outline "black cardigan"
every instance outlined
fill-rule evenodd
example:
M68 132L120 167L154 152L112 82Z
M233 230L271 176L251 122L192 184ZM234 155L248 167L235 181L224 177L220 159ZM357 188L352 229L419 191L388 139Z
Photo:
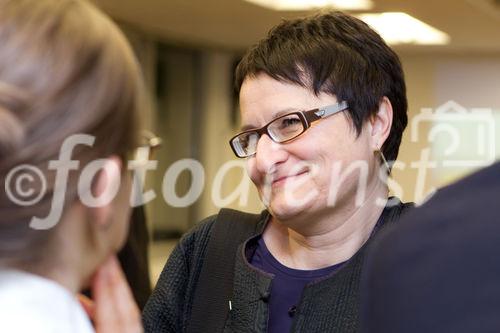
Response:
M161 275L156 287L143 312L145 332L185 332L191 316L193 300L197 283L216 216L212 216L203 221L183 237L172 253ZM359 285L363 260L366 248L371 241L371 237L354 256L335 273L307 286L304 290L294 318L292 332L356 332L358 328ZM267 328L268 305L267 299L273 277L256 269L248 263L255 244L255 238L261 234L265 223L263 223L257 234L240 246L235 264L232 309L226 322L225 332L266 332ZM410 204L400 204L384 210L381 223L376 232L381 228L398 220L401 213Z

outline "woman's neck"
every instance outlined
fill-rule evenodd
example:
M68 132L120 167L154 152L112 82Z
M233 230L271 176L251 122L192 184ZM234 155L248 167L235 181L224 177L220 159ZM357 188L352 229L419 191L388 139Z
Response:
M291 224L286 221L282 221L272 218L263 235L266 245L275 258L287 267L306 270L318 269L334 265L348 260L360 249L370 236L384 208L387 197L387 187L383 184L375 186L365 201L360 205L353 204L341 208L335 207L331 210L314 216L308 215L299 217L308 220L301 223L295 221ZM288 225L308 225L305 231L291 229ZM379 198L385 198L382 202Z
M54 227L58 229L51 231L53 235L44 248L31 259L15 263L11 267L44 277L56 282L75 294L79 292L89 284L90 276L95 267L98 256L94 253L86 238L88 231L86 227L88 223L85 221L84 216L81 211L81 206L74 205L65 212L63 219Z
M46 262L42 261L37 263L31 262L27 263L19 262L8 264L10 268L32 274L42 277L55 282L71 292L71 293L75 294L79 292L81 288L81 281L72 269L68 269L68 266L63 265L52 262Z

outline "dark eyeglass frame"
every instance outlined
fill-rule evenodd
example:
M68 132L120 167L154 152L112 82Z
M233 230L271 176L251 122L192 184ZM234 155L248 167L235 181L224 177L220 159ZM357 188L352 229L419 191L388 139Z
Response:
M138 150L142 148L149 148L149 159L152 155L162 144L163 140L158 136L151 132L147 130L140 131L139 138L140 142L130 151L126 155L127 160L135 160L137 155Z
M277 143L285 143L295 139L304 133L308 129L310 128L312 123L345 110L348 109L348 104L346 101L342 101L335 104L329 105L324 107L312 109L307 111L302 111L292 112L281 116L274 119L261 128L253 129L241 132L234 136L228 141L235 155L239 158L246 158L255 155L255 152L247 155L239 155L233 142L240 136L247 133L257 133L259 140L262 135L267 134L270 139ZM268 128L271 124L280 119L291 116L292 115L297 115L302 123L303 130L292 137L282 141L277 140L268 130Z
M147 130L145 130L141 132L141 136L142 142L140 146L141 147L148 147L152 149L155 149L161 146L163 141L161 138L152 132Z

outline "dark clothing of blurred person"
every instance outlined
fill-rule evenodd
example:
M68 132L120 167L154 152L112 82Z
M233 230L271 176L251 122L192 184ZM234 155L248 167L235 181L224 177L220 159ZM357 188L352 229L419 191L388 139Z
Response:
M361 321L363 333L420 332L500 332L500 219L497 214L500 204L500 162L439 191L428 203L410 213L396 226L384 230L374 242L366 259L361 291L362 299Z

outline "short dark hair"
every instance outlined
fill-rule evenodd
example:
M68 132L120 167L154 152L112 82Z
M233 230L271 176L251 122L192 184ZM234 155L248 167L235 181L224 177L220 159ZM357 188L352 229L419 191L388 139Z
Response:
M244 79L264 73L279 81L297 84L310 89L317 95L322 92L337 96L338 100L347 100L349 107L348 113L359 136L364 121L377 112L380 101L385 96L389 99L393 107L394 113L391 133L381 149L388 161L394 161L397 157L403 131L407 124L407 106L406 89L403 72L399 58L377 33L361 20L341 12L333 12L300 19L284 21L272 29L266 37L248 51L236 68L235 78L236 90L239 92Z

